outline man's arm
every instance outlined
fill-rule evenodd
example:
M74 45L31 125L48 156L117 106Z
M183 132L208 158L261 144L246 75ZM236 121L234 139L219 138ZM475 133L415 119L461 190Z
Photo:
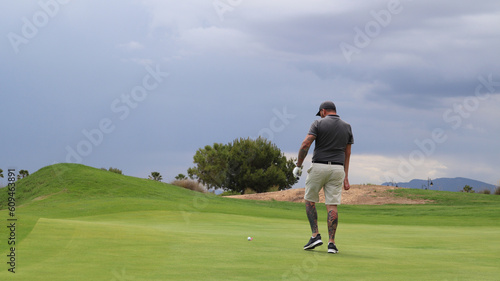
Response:
M297 166L300 167L302 166L304 160L308 153L308 151L310 147L316 138L316 136L309 134L308 134L302 143L298 154Z
M350 189L350 186L348 178L349 165L351 152L351 144L347 144L346 146L345 153L344 169L345 173L344 186L345 191Z

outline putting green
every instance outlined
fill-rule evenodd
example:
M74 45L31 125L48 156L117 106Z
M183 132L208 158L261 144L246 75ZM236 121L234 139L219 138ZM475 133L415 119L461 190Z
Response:
M341 253L337 255L326 254L326 244L311 251L303 251L302 247L307 241L309 234L307 220L278 219L215 213L163 211L138 211L65 219L40 218L31 232L17 247L17 271L14 275L3 269L0 273L0 280L227 280L397 280L499 280L498 258L500 251L500 227L453 227L374 225L341 223L338 230L337 243ZM326 235L326 222L319 222L325 241ZM254 241L246 241L248 236L254 237Z

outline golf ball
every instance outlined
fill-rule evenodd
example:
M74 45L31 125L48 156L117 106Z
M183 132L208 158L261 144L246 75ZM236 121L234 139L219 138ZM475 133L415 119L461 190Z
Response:
M249 240L247 241L250 241L254 238L251 237L246 238Z

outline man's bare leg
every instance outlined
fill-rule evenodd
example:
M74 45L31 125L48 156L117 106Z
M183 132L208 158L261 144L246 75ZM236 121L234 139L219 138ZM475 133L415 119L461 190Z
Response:
M305 203L306 207L306 211L307 215L311 228L312 233L312 237L316 237L316 235L320 232L318 231L317 216L317 211L315 206L315 202L311 202L306 200Z
M338 212L337 205L326 205L328 214L327 222L328 226L329 238L329 243L335 243L335 235L338 223Z

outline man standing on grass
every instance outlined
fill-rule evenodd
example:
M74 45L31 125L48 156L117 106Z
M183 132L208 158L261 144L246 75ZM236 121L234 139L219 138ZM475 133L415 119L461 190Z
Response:
M328 214L327 220L329 236L328 253L337 254L338 250L335 244L335 235L338 223L338 211L337 206L341 201L341 197L342 185L346 191L350 188L348 177L348 173L351 150L351 146L354 142L351 127L349 124L340 119L336 112L336 107L334 103L330 101L325 101L319 106L319 111L316 115L321 117L321 119L314 121L311 126L308 134L302 143L298 155L298 160L293 171L294 176L298 178L302 173L302 165L310 147L314 141L316 141L312 161L312 166L307 170L308 174L306 179L305 196L304 195L307 216L311 227L312 235L308 243L304 246L304 250L309 250L314 248L323 244L318 228L317 221L317 214L315 203L319 203L319 192L323 187L325 196L325 203Z

